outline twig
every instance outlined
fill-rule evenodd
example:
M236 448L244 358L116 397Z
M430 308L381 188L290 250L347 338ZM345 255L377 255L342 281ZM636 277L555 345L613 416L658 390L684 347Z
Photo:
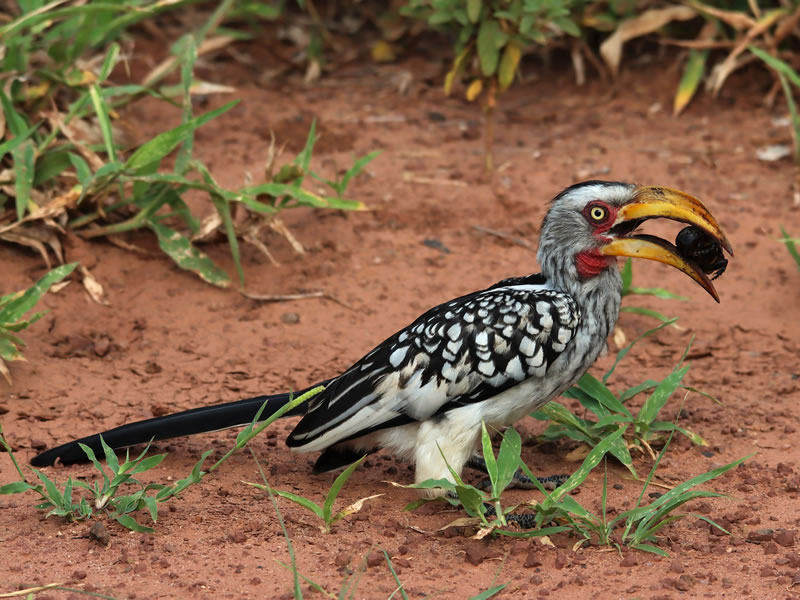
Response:
M416 176L410 173L404 173L403 178L403 182L424 184L443 185L449 185L463 187L468 187L469 184L460 180L447 179L424 177Z
M49 589L63 585L58 583L53 583L29 588L6 593L0 594L0 598L8 598L26 595Z
M531 244L524 240L499 231L488 228L478 225L472 225L472 228L477 231L503 239L507 240L515 244L533 251Z
M239 290L241 294L250 299L263 302L287 302L306 299L321 298L333 301L351 310L355 310L352 306L340 299L330 294L320 290L311 292L295 294L254 294L243 290Z

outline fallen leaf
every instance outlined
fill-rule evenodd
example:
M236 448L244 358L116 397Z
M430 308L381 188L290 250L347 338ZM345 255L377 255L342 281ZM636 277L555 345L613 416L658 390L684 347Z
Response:
M98 304L107 306L111 304L108 301L105 296L105 292L103 287L87 268L82 265L79 266L80 271L83 276L82 283L92 300Z
M771 162L777 161L792 155L792 149L789 145L783 144L775 144L758 148L756 151L757 158L762 161Z
M688 6L676 5L661 9L651 9L637 16L622 22L617 28L612 35L603 42L600 47L600 52L613 75L617 75L622 54L622 49L625 42L630 40L653 32L673 21L685 21L694 18L698 15L696 10Z

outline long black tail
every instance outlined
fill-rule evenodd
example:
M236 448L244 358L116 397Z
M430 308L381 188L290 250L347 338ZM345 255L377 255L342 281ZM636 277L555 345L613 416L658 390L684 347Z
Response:
M248 424L252 421L263 404L267 403L262 413L262 418L266 419L291 400L304 392L292 394L287 393L270 396L263 396L210 406L197 408L127 424L102 433L88 436L45 451L32 458L31 464L35 466L50 466L59 458L63 464L87 462L88 458L79 443L84 444L92 449L98 457L104 456L99 436L113 449L118 449L159 440L219 430ZM302 403L282 416L303 415L306 410L306 403Z

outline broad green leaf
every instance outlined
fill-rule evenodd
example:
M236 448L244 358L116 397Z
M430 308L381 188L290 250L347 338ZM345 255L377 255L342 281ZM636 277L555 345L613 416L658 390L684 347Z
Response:
M0 486L0 495L15 494L24 492L33 488L34 487L24 481L19 481Z
M477 45L478 56L482 73L485 77L490 77L494 75L497 69L499 60L499 50L505 45L508 40L508 35L502 29L498 21L490 18L482 22L478 30Z
M482 5L482 0L466 0L466 5L467 15L470 22L474 24L478 22L480 16Z
M482 431L481 436L482 450L487 472L489 476L492 487L492 493L493 497L498 497L501 490L498 487L498 467L496 459L494 455L491 439L486 427L485 422L482 421Z
M708 50L701 50L691 49L673 103L673 115L679 115L688 104L694 96L702 80L704 74L706 61L708 54Z
M21 340L14 341L9 339L0 338L0 358L8 362L24 360L24 357L15 344L18 344ZM0 329L0 334L2 333L2 329Z
M32 286L26 290L19 296L7 303L0 311L0 324L5 323L13 323L18 320L36 304L44 293L48 290L51 285L60 281L72 272L76 267L78 263L70 263L56 268L50 271L41 278Z
M125 514L113 515L113 518L123 526L132 531L139 533L153 533L155 529L139 524L132 516Z
M204 124L229 110L239 102L232 101L219 108L194 118L166 132L160 134L143 144L131 155L124 165L125 169L134 171L138 173L153 172L162 159L178 146L186 137L190 133Z
M230 280L226 273L214 264L212 260L205 254L192 245L189 239L168 227L151 219L147 224L157 235L160 248L182 268L194 272L205 281L219 287L226 287L230 286Z
M639 412L636 420L641 423L649 424L654 421L672 393L678 388L683 378L689 370L689 365L681 368L677 368L661 382L657 386L644 403Z
M604 406L611 411L631 416L631 414L628 410L606 386L603 382L597 380L594 376L587 372L582 375L577 383L578 387L594 398Z
M522 47L511 39L505 47L499 66L497 76L499 89L502 91L507 89L512 83L520 61L522 53Z
M517 471L520 458L522 445L520 436L512 426L504 431L497 459L498 475L498 493L506 489L513 479Z
M506 583L504 584L496 585L472 597L468 600L487 600L493 597L505 589L509 585Z

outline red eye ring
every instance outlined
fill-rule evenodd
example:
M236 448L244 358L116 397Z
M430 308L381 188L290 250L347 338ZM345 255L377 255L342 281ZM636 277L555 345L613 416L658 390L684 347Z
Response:
M590 224L596 227L601 227L608 224L614 217L615 213L612 207L601 201L593 201L586 205L583 211L584 216Z

